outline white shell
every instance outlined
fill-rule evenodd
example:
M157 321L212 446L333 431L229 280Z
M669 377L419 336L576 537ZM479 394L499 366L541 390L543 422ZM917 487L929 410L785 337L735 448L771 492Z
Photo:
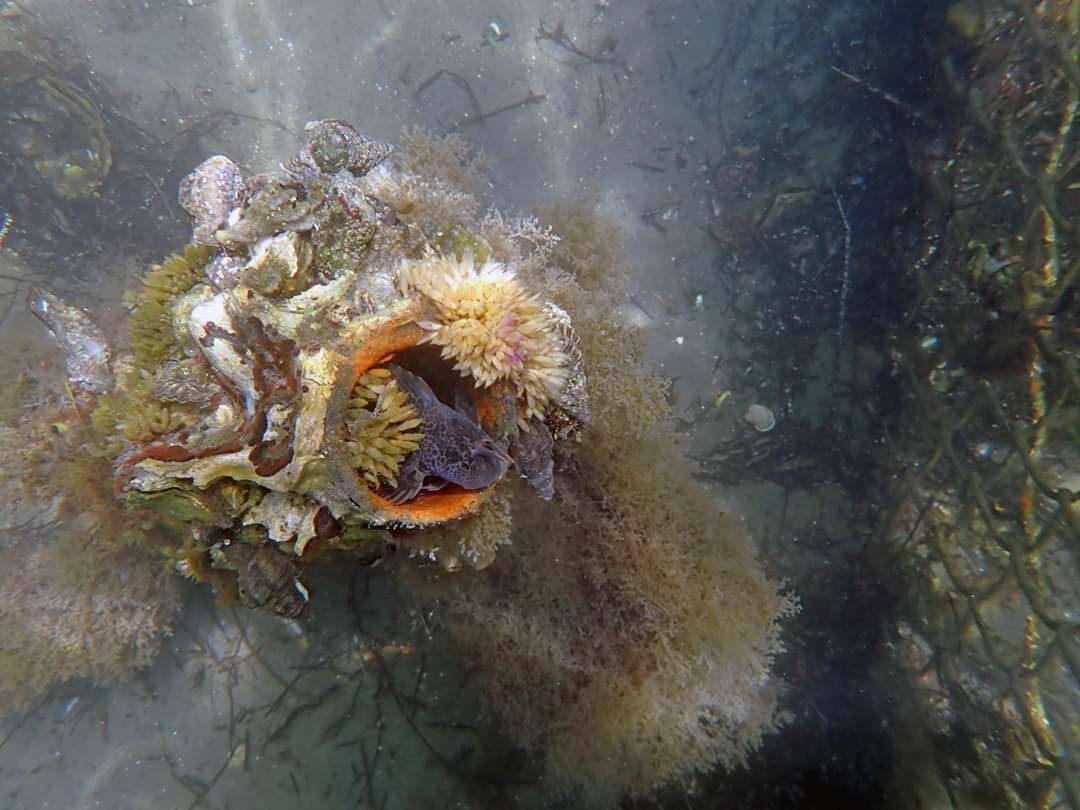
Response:
M253 411L257 395L251 364L237 349L233 342L219 334L215 336L215 331L220 330L235 335L235 328L227 306L232 292L223 292L193 306L188 317L188 330L191 337L201 349L206 358L216 371L231 381L244 396L248 413Z
M756 403L749 406L744 415L744 419L756 430L760 432L767 432L772 430L776 424L776 419L774 414L770 409L765 406Z
M316 536L315 525L315 518L322 506L316 502L303 496L290 493L270 492L262 499L260 503L247 511L242 520L244 525L261 525L266 528L270 539L278 543L294 542L294 551L298 556L302 554L307 543Z

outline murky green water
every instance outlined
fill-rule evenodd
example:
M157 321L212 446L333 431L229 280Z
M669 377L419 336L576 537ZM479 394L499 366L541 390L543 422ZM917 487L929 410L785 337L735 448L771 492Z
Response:
M1077 3L1068 2L845 3L841 2L479 3L88 2L16 1L0 7L0 458L0 674L0 805L13 808L1068 807L1077 806L1077 221ZM400 367L425 381L402 394Z

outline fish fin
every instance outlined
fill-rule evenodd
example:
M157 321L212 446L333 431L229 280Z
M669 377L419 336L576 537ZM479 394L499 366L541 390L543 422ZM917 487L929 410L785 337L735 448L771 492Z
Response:
M471 398L467 396L461 387L455 388L455 397L454 408L476 425L480 423L475 404Z
M389 364L385 367L391 372L399 384L421 409L436 409L441 404L429 385L421 378L409 371L399 366L393 364Z

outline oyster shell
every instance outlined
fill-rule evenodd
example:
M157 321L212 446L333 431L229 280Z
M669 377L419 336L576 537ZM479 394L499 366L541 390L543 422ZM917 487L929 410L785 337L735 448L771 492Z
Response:
M187 327L191 337L200 348L213 369L232 383L243 396L246 412L253 413L257 395L252 365L237 336L237 328L233 321L228 304L232 301L233 291L225 291L195 305L190 311Z
M203 162L181 180L179 191L179 204L194 218L193 241L200 244L217 244L216 233L227 224L232 214L243 204L247 191L239 166L223 155L214 155Z
M239 281L240 275L245 265L243 258L222 253L216 256L207 263L204 269L205 274L215 290L223 290L233 288Z
M153 396L159 400L184 404L201 405L209 401L220 389L208 372L206 364L193 357L181 360L169 359L164 360L155 371L152 387Z
M309 241L296 232L286 232L260 240L255 246L250 259L240 272L240 282L263 295L291 295L307 287L309 282L308 273L314 259L314 249Z
M325 198L326 186L316 178L310 178L310 186L287 174L277 173L265 173L254 176L249 183L249 200L237 217L231 214L229 227L216 232L216 241L230 250L240 250L262 238L281 231L307 231L313 227L315 211Z
M297 556L301 556L308 542L319 535L319 517L323 507L312 499L293 493L280 493L272 492L265 496L260 502L243 516L243 525L260 525L266 528L268 536L278 544L292 544L292 551Z

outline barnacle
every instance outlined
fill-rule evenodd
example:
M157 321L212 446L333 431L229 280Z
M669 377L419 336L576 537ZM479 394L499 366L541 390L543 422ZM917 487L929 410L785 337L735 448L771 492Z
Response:
M423 435L416 430L422 425L417 412L386 368L374 368L362 375L357 382L346 413L346 423L350 438L347 444L354 466L373 487L378 488L385 484L395 487L397 473L406 456L418 447Z
M419 294L432 305L431 318L418 323L427 332L423 340L440 347L442 356L453 363L455 370L474 379L479 386L487 388L500 380L508 380L514 385L518 396L524 398L522 418L542 417L546 404L557 399L567 379L569 359L562 348L558 333L542 301L524 288L511 268L492 260L477 268L473 254L466 252L462 258L433 255L417 261L403 261L398 274L399 285L405 294Z
M132 309L128 325L136 365L148 371L154 369L160 361L176 352L177 341L173 325L173 305L177 297L191 290L201 279L201 270L214 252L210 246L190 245L181 253L173 254L150 270L143 279L141 288L130 298Z

